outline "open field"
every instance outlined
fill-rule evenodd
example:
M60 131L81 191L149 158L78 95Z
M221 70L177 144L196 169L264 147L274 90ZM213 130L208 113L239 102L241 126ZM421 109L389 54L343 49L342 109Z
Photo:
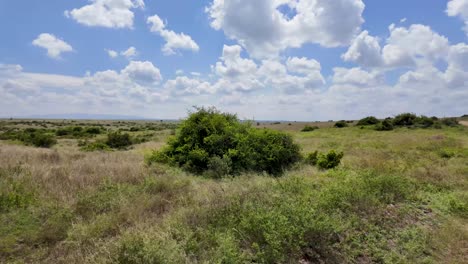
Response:
M163 147L176 128L174 122L126 121L74 121L0 120L0 135L13 128L22 129L30 128L47 129L46 133L70 126L99 127L101 133L94 135L84 133L66 134L57 137L57 144L50 149L27 146L17 140L0 140L0 263L467 263L468 249L468 127L461 126L438 129L416 129L398 128L392 131L380 131L352 126L345 128L333 128L334 123L262 122L254 127L275 129L288 132L300 146L302 153L335 150L344 152L342 163L336 169L324 170L302 163L296 165L281 177L275 178L263 174L245 173L237 177L215 180L193 175L179 169L158 164L149 166L145 162L145 155ZM103 151L83 151L82 142L105 140L108 130L120 130L129 134L134 144L128 148ZM321 127L313 132L299 132L306 125Z

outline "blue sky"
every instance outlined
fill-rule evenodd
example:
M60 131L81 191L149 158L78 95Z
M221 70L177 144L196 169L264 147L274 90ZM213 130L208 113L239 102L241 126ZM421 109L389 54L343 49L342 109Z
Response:
M146 0L34 1L20 0L12 1L0 0L0 31L3 35L0 48L0 116L18 116L77 113L127 115L155 118L181 118L192 105L216 106L222 110L238 113L241 118L307 120L349 119L372 115L383 117L406 111L429 115L450 116L468 113L468 25L468 0L363 1L359 0L260 0L150 1Z

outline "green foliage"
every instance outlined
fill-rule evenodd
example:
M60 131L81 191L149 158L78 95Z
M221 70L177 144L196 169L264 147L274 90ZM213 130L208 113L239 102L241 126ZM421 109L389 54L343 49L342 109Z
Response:
M343 159L344 153L342 152L337 152L333 150L332 150L325 154L319 154L317 160L317 164L319 168L326 169L331 169L336 167L340 164L342 157Z
M368 116L370 117L366 117L358 121L359 122L355 125L358 126L366 126L379 124L380 122L377 118L373 116Z
M305 161L306 163L314 166L317 165L318 157L319 154L318 151L315 151L310 153L306 156Z
M446 126L453 127L455 127L459 125L459 123L457 119L455 118L445 118L441 120L441 123Z
M50 148L51 147L57 143L57 140L52 136L54 135L39 133L32 133L34 134L29 134L29 138L24 139L24 142L26 142L26 144L30 144L36 147L46 148Z
M84 192L79 195L78 200L75 206L75 212L80 215L86 218L89 218L96 215L105 213L110 211L116 208L119 204L120 199L124 196L128 196L134 192L134 189L127 185L111 183L104 183L96 190L92 190Z
M288 134L272 130L265 130L250 129L247 134L240 134L236 136L237 147L228 151L228 155L233 162L233 170L239 172L244 170L249 171L262 172L266 172L272 175L278 175L280 174L297 162L301 160L300 147L294 143L292 137Z
M42 130L32 128L28 128L21 131L14 130L10 130L1 134L0 135L0 139L7 140L17 140L22 142L27 145L35 146L36 147L49 148L56 144L57 142L53 135L48 132L50 131L41 129Z
M101 134L101 129L98 127L90 127L86 128L84 132L88 134L93 135Z
M229 157L225 155L224 157L212 156L208 161L208 171L207 169L206 174L209 178L213 178L218 179L230 174L231 174L232 165L232 161Z
M311 126L307 125L300 131L303 132L309 132L319 129L319 127L317 126Z
M403 113L394 117L393 121L393 125L395 126L402 127L408 127L412 126L416 124L418 118L415 114L409 113Z
M88 152L97 151L110 151L112 150L106 143L98 141L90 143L83 143L85 144L81 146L80 150Z
M0 169L0 213L5 212L16 209L27 208L34 200L34 194L32 189L27 185L25 179L19 179L14 176L23 173L22 169L19 166L14 168L6 169Z
M55 132L56 136L68 138L82 138L91 137L102 133L101 128L97 126L91 127L71 126L70 127L66 127L57 129Z
M393 123L391 119L392 118L387 118L379 124L376 125L375 130L380 131L390 131L394 129Z
M445 148L438 150L438 154L441 158L448 159L452 158L456 156L456 152L452 149Z
M147 158L147 162L163 162L179 166L192 173L201 174L207 171L214 177L220 177L220 174L226 173L237 174L244 171L266 172L273 175L278 175L291 166L300 159L299 147L288 134L270 130L259 130L251 128L249 124L241 123L235 115L220 112L213 108L200 108L195 112L190 114L188 119L181 123L179 133L169 141L167 148Z
M422 115L416 119L416 127L427 128L434 126L435 122L434 119Z
M132 144L139 144L151 141L153 139L154 133L147 133L143 134L139 134L131 137Z
M348 123L344 120L343 120L336 122L334 125L334 127L339 128L343 128L348 127Z
M119 149L124 149L133 144L132 143L129 133L114 132L110 132L107 136L107 139L105 143L110 147L112 148Z

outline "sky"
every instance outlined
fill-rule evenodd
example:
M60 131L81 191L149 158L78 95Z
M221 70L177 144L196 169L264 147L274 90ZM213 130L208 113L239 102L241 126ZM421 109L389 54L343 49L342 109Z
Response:
M63 1L0 0L0 117L17 117L74 114L128 116L161 119L184 118L193 106L215 106L220 110L237 114L240 119L301 121L355 119L371 115L383 118L405 112L441 117L468 114L468 0L395 0L391 1L361 0L177 0L85 0Z

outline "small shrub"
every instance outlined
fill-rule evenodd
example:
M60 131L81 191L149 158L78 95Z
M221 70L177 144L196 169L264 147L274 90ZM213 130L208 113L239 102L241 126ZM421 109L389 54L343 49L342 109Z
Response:
M319 129L319 127L317 126L311 126L307 125L300 131L303 132L309 132Z
M36 147L46 148L50 148L51 147L57 143L57 141L53 136L53 135L37 132L36 133L30 134L24 139L24 143L32 145Z
M112 132L108 134L107 138L106 143L109 147L119 149L123 149L131 145L132 145L131 139L129 133Z
M339 128L343 128L348 127L348 123L344 120L340 120L342 121L339 121L335 123L334 127Z
M340 164L342 157L343 159L344 153L342 152L335 152L333 149L326 154L320 154L318 155L317 164L319 168L324 169L331 169L336 167Z
M314 165L314 166L317 165L318 157L318 151L315 151L310 153L306 156L305 161L307 164Z
M364 118L358 121L357 125L355 126L366 126L379 124L380 122L377 118L373 116L369 116L369 117Z
M450 149L440 149L438 153L441 158L448 159L452 158L456 156L456 152Z
M459 123L457 119L455 118L445 118L441 120L442 124L446 126L453 127L455 127L459 125Z
M98 127L89 127L85 129L85 133L93 135L96 135L101 133L101 129Z
M80 149L83 151L91 152L94 151L110 151L111 149L106 143L102 142L92 142L94 143L89 143L82 146L81 147Z

